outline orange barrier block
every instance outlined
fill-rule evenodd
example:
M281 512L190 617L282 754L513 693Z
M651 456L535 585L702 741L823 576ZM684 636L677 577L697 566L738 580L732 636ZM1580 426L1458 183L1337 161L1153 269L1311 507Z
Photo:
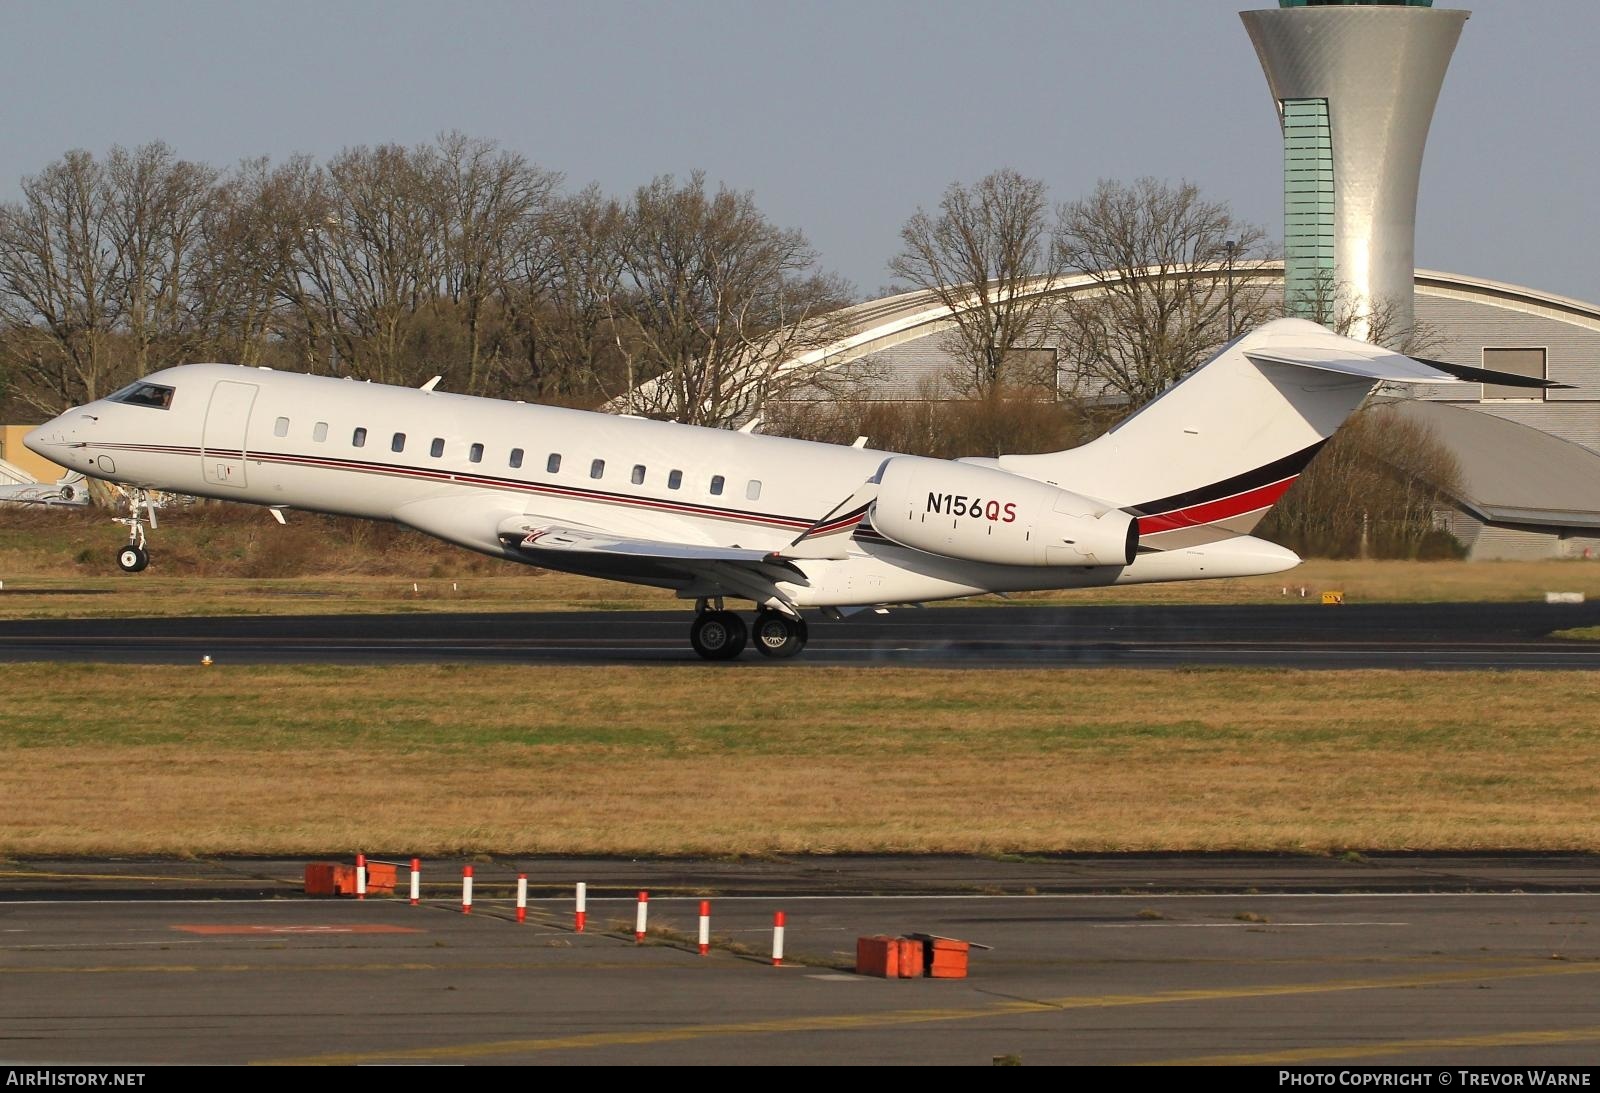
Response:
M888 978L920 978L924 972L923 943L910 938L876 935L858 938L856 972L860 974Z
M899 939L881 935L858 938L856 970L858 974L889 978L899 978Z
M899 963L899 973L902 978L915 978L924 976L925 962L924 947L921 942L909 937L902 937L897 940L900 948Z
M341 894L340 873L345 867L329 862L307 864L305 868L304 889L306 894L320 896L335 896ZM354 877L351 869L348 892L354 893Z
M304 890L306 895L321 896L330 896L334 894L333 878L332 873L334 867L332 863L310 863L305 866L304 875Z
M960 940L938 937L925 937L922 942L926 960L926 976L936 978L963 978L967 976L969 944Z
M349 865L325 862L307 864L305 868L304 889L307 895L330 896L355 896L357 892L356 867ZM368 862L367 867L367 890L369 894L377 892L393 893L397 879L397 870L395 864Z

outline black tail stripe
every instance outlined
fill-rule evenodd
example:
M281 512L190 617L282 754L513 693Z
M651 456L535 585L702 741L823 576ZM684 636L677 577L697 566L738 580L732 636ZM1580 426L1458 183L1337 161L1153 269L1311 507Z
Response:
M1327 441L1323 440L1266 465L1222 481L1179 494L1133 506L1127 510L1141 516L1152 516L1210 502L1259 488L1300 473Z

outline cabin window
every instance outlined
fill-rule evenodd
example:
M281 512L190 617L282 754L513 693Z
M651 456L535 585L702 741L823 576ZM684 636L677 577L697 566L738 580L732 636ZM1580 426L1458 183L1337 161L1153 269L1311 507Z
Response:
M445 442L443 438L435 437L432 441L430 449L430 455L434 458L441 458L444 452Z
M644 465L636 465L632 468L631 479L632 484L637 485L641 485L645 482L646 468Z
M315 422L313 430L313 440L318 443L325 442L328 436L329 426L327 422Z
M352 445L357 448L364 447L367 437L367 429L364 427L358 427L354 429L352 437Z
M273 435L280 438L288 436L290 422L289 418L281 416L275 419Z
M746 494L746 498L750 500L756 500L760 499L762 484L760 480L751 480L747 483Z
M606 462L602 459L594 459L591 464L590 475L591 479L599 479L603 477Z
M718 475L712 477L710 484L710 493L713 495L720 495L723 493L725 481L724 476Z
M175 388L144 382L135 382L108 396L109 401L160 409L170 408Z
M558 453L551 453L548 458L547 463L547 473L554 474L560 472L562 456Z
M396 453L404 452L406 436L403 432L395 432L392 437L391 450Z
M480 443L473 443L469 449L469 460L474 463L481 463L484 452L484 446Z
M676 490L681 488L683 473L681 470L675 469L669 472L667 483L669 489Z
M511 450L508 463L511 468L515 469L522 467L524 456L524 450L519 448L515 448Z

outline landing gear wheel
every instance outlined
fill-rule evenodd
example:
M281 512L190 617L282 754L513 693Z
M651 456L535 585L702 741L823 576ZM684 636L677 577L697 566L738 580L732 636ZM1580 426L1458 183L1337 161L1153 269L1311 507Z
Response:
M146 538L144 520L147 515L151 528L157 527L156 514L147 491L141 488L121 487L128 504L129 515L114 521L128 528L129 543L120 549L117 556L117 564L124 572L133 573L143 571L149 563L149 557L145 549Z
M740 617L732 612L719 610L700 613L691 625L690 637L691 645L700 656L708 660L730 660L736 658L745 647L748 635L746 625Z
M129 544L120 550L117 557L117 564L125 572L134 573L142 571L147 567L149 560L146 550L135 544Z
M805 646L808 636L804 620L769 609L758 612L752 631L754 646L759 653L770 658L787 658L798 654Z

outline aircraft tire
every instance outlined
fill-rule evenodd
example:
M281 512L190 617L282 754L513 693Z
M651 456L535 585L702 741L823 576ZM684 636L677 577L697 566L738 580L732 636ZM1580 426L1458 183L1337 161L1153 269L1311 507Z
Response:
M807 638L807 629L804 621L773 610L763 610L757 614L752 631L753 644L758 652L764 656L775 659L793 657L804 648Z
M117 564L123 571L131 573L141 572L148 566L149 560L148 554L143 548L130 543L119 551L117 557Z
M708 611L697 615L691 626L690 641L697 654L708 660L730 660L736 658L743 650L748 640L748 631L744 622L737 614L727 611Z

